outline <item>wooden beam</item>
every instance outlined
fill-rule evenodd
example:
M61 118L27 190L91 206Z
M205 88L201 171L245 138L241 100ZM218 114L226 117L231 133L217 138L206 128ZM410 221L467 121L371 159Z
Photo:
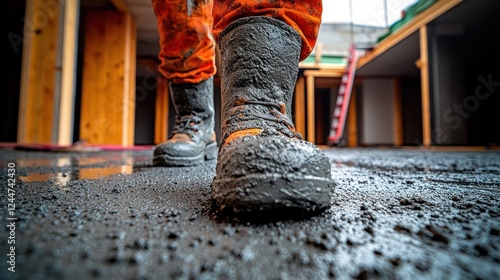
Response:
M320 77L331 78L341 78L343 75L345 71L345 67L342 67L342 68L323 70L308 70L304 71L304 76L312 76L320 78Z
M464 1L465 0L447 0L445 1L438 1L430 7L413 18L412 21L406 24L397 30L382 41L371 51L359 59L357 69L359 69L374 59L400 42L407 37L419 30L430 22Z
M404 141L403 120L402 96L402 87L400 78L393 78L393 109L394 119L393 117L394 125L394 146L402 146Z
M85 40L83 66L81 114L80 135L81 139L93 144L111 144L127 146L133 145L135 100L135 36L136 32L135 21L131 15L113 11L89 11L85 20Z
M163 76L159 76L157 79L156 97L155 106L155 129L154 133L155 143L156 144L162 143L168 139L168 126L169 122L168 118L169 98L168 81Z
M429 71L428 48L428 37L427 26L423 26L420 30L420 57L419 62L421 74L421 87L422 109L422 115L423 137L423 146L430 146L432 141L431 136L431 129L430 106L430 90Z
M309 75L305 77L307 78L306 79L307 109L307 141L312 142L310 143L315 143L315 99L314 101L315 93L314 77L313 75Z
M137 62L136 58L137 50L136 48L137 44L137 34L135 18L128 12L125 16L125 49L124 72L124 76L125 86L124 90L126 97L126 103L124 115L128 121L124 126L123 135L124 145L134 145L135 125L135 109L136 87L136 66Z
M58 137L57 144L62 145L70 145L73 141L73 121L74 105L76 82L76 69L78 29L79 18L79 0L66 0L64 7L64 21L62 27L64 28L62 58L62 71L58 123Z
M347 146L350 147L355 147L358 145L358 141L357 118L357 87L355 82L353 85L348 111L347 121L347 125L348 134L347 141L348 139Z
M327 71L331 70L333 71L337 71L340 69L345 69L345 65L339 64L325 63L305 62L301 62L299 63L299 67L300 69L309 70L316 69L322 71Z
M295 117L295 127L297 132L299 132L305 139L306 133L306 119L305 110L306 106L305 93L305 80L304 76L299 76L295 88L295 95L294 93L295 101L294 107Z
M27 3L25 22L30 24L25 26L24 31L23 62L21 77L20 102L18 124L18 133L17 142L29 144L49 144L57 141L54 126L54 115L56 92L55 76L56 72L55 68L57 51L60 5L53 5L42 0L29 0Z

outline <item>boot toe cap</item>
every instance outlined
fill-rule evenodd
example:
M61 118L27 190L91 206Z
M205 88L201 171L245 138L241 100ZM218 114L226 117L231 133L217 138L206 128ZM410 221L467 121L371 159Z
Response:
M282 137L265 137L254 136L236 140L226 145L219 155L217 163L217 175L212 184L212 194L221 209L227 207L233 208L233 210L263 210L288 208L301 208L305 210L318 210L318 208L325 208L330 205L334 190L334 183L331 177L331 166L328 159L320 149L308 142Z
M203 148L199 145L198 145L193 142L166 142L157 146L154 151L155 156L161 155L165 155L183 157L195 156L203 152Z
M157 146L154 151L153 164L155 166L191 166L200 164L204 162L205 155L204 151L205 147L199 144L192 142L173 142L167 141Z

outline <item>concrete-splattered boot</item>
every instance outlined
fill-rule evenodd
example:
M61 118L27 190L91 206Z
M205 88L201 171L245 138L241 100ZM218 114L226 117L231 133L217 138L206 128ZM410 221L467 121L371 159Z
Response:
M291 106L294 88L298 72L299 55L301 48L301 38L297 32L286 24L278 20L266 17L247 17L236 21L227 27L220 35L222 63L221 95L222 101L222 134L216 169L216 175L212 183L212 196L219 210L229 209L235 212L245 212L265 210L298 210L313 211L323 209L330 205L334 190L334 184L331 177L331 167L328 159L321 150L311 143L303 141L301 135L295 131L291 116Z
M158 166L191 166L200 164L207 160L215 159L217 155L217 146L214 127L213 77L208 79L197 84L170 84L170 90L171 96L176 112L176 118L174 127L170 137L167 141L160 144L155 148L154 152L153 165Z

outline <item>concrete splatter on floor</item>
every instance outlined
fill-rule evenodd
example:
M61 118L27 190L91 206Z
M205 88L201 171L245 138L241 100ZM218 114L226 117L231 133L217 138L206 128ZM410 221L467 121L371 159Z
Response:
M215 161L197 167L185 168L151 167L152 151L67 153L50 153L7 150L0 151L0 160L2 185L0 219L3 223L0 239L1 249L0 278L5 279L327 279L500 279L500 153L496 151L458 152L432 152L424 150L372 149L326 149L332 164L332 174L338 184L335 195L336 200L330 209L312 216L280 220L239 220L233 217L222 217L215 214L210 194L210 183L214 176ZM7 202L7 164L16 163L15 207L15 274L8 271L9 236Z

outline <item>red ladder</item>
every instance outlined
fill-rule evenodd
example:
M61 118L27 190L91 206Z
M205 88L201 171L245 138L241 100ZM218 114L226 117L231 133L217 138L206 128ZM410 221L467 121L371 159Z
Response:
M343 135L347 113L354 80L356 69L358 54L354 44L351 44L349 51L349 54L347 66L342 78L334 110L331 127L330 134L328 140L329 144L332 145L339 144L340 141Z

